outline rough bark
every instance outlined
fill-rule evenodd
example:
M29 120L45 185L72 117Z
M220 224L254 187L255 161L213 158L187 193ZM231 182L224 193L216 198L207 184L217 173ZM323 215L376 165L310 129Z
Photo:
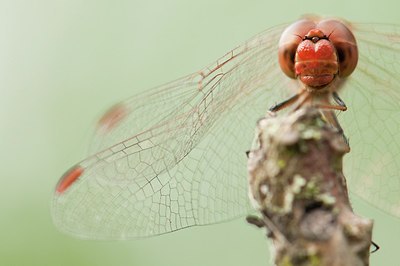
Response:
M343 135L324 121L317 109L302 109L288 115L280 117L270 117L260 120L258 124L257 140L258 146L249 153L248 169L249 173L249 187L252 200L261 214L262 218L248 217L248 221L260 227L265 227L273 243L275 264L279 266L317 265L322 266L348 266L369 265L369 250L373 225L371 220L360 217L354 214L350 205L345 178L342 172L342 158L349 150L348 146Z

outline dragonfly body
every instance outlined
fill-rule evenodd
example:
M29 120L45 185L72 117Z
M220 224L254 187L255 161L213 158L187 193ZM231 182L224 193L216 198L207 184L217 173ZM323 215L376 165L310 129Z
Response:
M400 28L396 26L381 25L353 26L337 20L323 20L303 19L291 25L283 25L272 28L256 36L230 52L211 65L190 75L140 94L114 106L100 119L92 147L92 155L75 165L62 176L56 187L52 208L53 220L62 231L79 237L95 239L129 239L163 234L192 226L219 222L246 215L251 209L247 195L246 162L244 151L250 147L256 121L264 115L269 105L289 99L269 109L275 112L292 105L297 109L310 104L320 109L328 121L341 130L334 110L347 110L346 106L337 94L343 88L343 93L360 93L345 100L362 100L365 93L376 93L380 87L386 106L394 108L384 113L389 120L377 120L389 128L394 140L396 126L400 127L395 116L400 109L400 82L396 70L400 73L398 40L393 33L400 34ZM374 141L374 153L367 152L355 142L354 154L363 157L377 155L370 160L383 160L383 154L390 154L386 162L391 168L382 174L400 191L399 179L397 175L400 166L398 151L391 146L384 153L386 140L379 141L380 131ZM395 215L400 216L399 193L389 194L378 190L372 203ZM357 194L369 199L369 194L363 192L376 189L368 175L372 172L358 166L357 161L351 159L349 165L354 167L354 173L365 173L363 186L353 187ZM345 127L347 134L360 134L359 139L365 139L367 130L354 131L354 127ZM351 106L351 110L364 108L366 104L354 102ZM381 112L379 108L369 114L371 119ZM364 86L366 82L375 82L374 86ZM352 122L352 110L348 118ZM381 60L371 61L375 56ZM389 200L382 199L390 194ZM386 71L385 66L393 67ZM281 69L276 67L279 61Z

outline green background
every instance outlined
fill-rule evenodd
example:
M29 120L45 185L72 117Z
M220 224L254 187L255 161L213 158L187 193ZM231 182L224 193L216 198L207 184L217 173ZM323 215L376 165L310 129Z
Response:
M351 1L347 0L325 1L227 1L98 1L64 0L18 1L0 1L0 91L0 265L240 265L271 265L270 248L262 231L247 225L243 219L211 226L197 227L158 237L138 241L104 242L78 240L59 233L52 224L49 207L54 187L60 175L73 164L85 156L95 121L110 105L135 93L198 70L255 34L273 25L293 21L303 14L310 13L342 17L351 21L400 23L399 1ZM353 202L356 212L375 219L374 240L383 248L372 256L371 265L398 265L400 233L400 220L387 215L355 198Z

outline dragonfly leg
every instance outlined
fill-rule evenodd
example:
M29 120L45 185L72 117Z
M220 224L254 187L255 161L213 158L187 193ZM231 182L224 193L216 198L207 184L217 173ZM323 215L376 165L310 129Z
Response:
M335 113L331 110L321 110L322 113L326 120L333 126L337 129L339 133L343 133L343 129L339 123L339 122Z
M333 98L336 103L340 106L346 110L343 111L347 110L347 107L343 100L341 99L337 93L338 92L333 92Z
M271 112L276 112L283 109L288 107L295 103L304 92L301 92L297 94L282 102L275 105L268 110Z
M246 221L250 224L254 225L259 228L266 228L267 233L267 237L271 238L275 237L274 236L273 230L268 226L270 226L268 222L267 224L266 221L261 218L258 217L253 215L249 215L246 217Z
M349 146L349 140L345 135L343 129L340 124L338 120L336 115L333 110L325 110L321 110L321 111L326 120L333 126L334 126L343 137L347 145Z
M380 249L380 246L376 243L373 241L371 241L371 243L374 247L375 249L369 253L374 253Z
M305 103L310 101L312 99L312 95L310 93L306 93L306 91L303 91L300 96L302 96L299 100L297 104L293 110L296 111L298 110L305 105Z
M246 218L246 221L250 224L254 225L259 228L262 228L266 226L263 220L260 218L256 216L252 215L248 215Z
M329 109L334 110L345 111L347 110L347 106L346 105L343 101L338 95L337 92L333 92L333 94L332 94L334 101L339 105L333 105L328 102L326 103L320 103L314 104L314 107L321 109Z
M333 110L346 111L347 109L347 107L345 106L336 105L324 104L317 104L313 105L315 108L322 109L328 109Z

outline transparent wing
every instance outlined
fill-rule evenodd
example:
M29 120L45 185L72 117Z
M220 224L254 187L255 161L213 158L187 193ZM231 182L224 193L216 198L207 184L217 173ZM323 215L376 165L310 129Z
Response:
M277 43L285 24L257 36L227 54L215 63L199 72L130 99L112 108L100 121L93 148L97 153L76 165L61 178L54 197L52 211L54 222L61 230L84 238L107 239L125 239L158 235L191 226L220 222L247 213L249 206L247 195L247 176L245 151L250 148L257 119L263 116L270 106L291 94L289 87L295 87L293 81L283 77L277 62Z
M344 159L345 174L351 191L375 206L395 216L400 217L400 26L386 25L356 24L354 32L358 41L360 53L360 60L356 70L341 93L343 99L350 108L339 117L345 131L350 140L351 151Z

